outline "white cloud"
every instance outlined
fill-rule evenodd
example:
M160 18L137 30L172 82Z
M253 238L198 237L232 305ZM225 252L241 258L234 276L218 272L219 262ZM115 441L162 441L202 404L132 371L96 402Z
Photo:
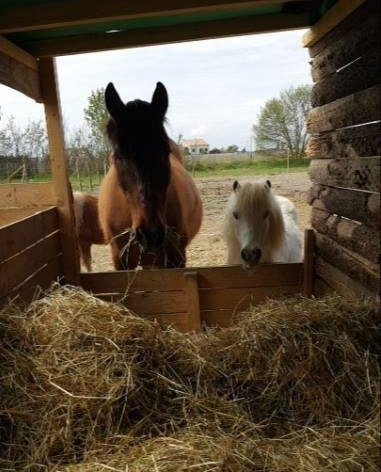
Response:
M307 51L299 45L303 31L285 32L192 42L127 50L122 50L58 58L58 67L62 106L66 123L71 127L80 125L90 92L95 88L104 87L112 80L124 101L138 98L150 100L157 80L162 81L167 87L170 100L168 131L174 138L179 134L204 138L213 146L236 144L247 147L252 125L264 101L290 86L311 82ZM43 107L6 87L0 85L0 105L4 114L14 114L21 125L29 119L43 118Z

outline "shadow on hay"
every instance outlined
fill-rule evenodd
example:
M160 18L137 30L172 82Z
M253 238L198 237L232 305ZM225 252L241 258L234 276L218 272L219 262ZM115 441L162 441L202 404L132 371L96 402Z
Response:
M219 457L221 471L253 470L253 461L261 465L268 449L275 447L271 441L277 441L291 467L278 470L293 470L289 450L301 443L307 448L316 441L326 450L328 438L358 438L357 460L376 462L372 450L378 404L379 374L377 359L379 347L379 320L377 307L369 301L348 302L338 297L317 300L295 299L270 301L241 316L233 327L210 331L205 334L185 335L132 315L124 307L103 302L77 289L68 287L55 289L24 311L11 305L2 310L0 318L0 360L2 367L0 394L3 400L0 410L1 461L8 467L38 470L42 467L81 462L93 456L114 454L119 445L132 458L150 444L162 465L159 470L171 471L160 449L167 443L178 452L188 441L189 451L198 449L190 445L198 442L202 445L199 460L208 463L208 457ZM206 445L208 436L211 444L227 444L224 454L214 454ZM198 454L189 452L188 467ZM333 449L329 454L349 454L344 448L341 453ZM136 470L144 470L137 462Z

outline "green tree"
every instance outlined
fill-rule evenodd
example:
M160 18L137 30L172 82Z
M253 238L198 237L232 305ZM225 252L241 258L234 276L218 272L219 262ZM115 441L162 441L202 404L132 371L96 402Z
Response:
M105 170L107 166L107 157L111 149L110 145L105 134L106 126L109 118L104 99L105 88L100 88L99 89L93 90L88 98L88 104L84 111L84 117L90 131L91 145L94 153L97 157L99 162L101 162Z
M253 132L257 150L268 150L274 148L288 153L290 157L297 158L303 157L308 138L305 127L305 120L311 108L310 101L311 86L307 85L302 85L290 88L281 92L279 98L273 98L267 101L260 111L257 121L253 126Z
M239 148L238 147L237 145L229 145L226 150L227 153L237 153Z

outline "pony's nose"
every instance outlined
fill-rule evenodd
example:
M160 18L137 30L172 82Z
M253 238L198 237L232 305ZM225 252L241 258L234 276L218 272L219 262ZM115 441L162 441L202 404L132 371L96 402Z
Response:
M241 252L241 258L246 262L252 264L258 263L261 257L261 250L260 248L250 249L244 248Z
M145 252L154 252L161 247L164 241L165 233L164 227L160 227L155 231L147 231L139 227L136 231L136 238L139 243L142 247Z

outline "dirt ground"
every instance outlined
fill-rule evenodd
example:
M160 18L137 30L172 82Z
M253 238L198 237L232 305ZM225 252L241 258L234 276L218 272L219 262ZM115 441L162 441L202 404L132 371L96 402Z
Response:
M221 229L225 207L235 178L227 179L214 179L198 179L196 183L200 191L203 204L204 217L201 229L187 249L187 266L194 267L222 265L226 263L226 249L221 234ZM306 193L310 185L307 173L303 172L265 177L270 179L274 193L285 196L295 204L299 217L300 227L302 231L309 226L310 214L310 208L306 201ZM92 246L93 262L93 271L104 271L113 270L109 246ZM243 182L251 180L243 177L238 181Z

